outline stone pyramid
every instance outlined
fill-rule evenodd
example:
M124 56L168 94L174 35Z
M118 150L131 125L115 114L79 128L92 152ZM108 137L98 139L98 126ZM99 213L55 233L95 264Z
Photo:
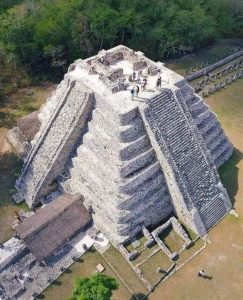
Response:
M143 53L134 51L124 46L118 46L107 51L102 50L98 55L84 60L78 60L70 66L69 70L55 92L42 107L38 116L41 122L40 130L32 142L31 149L24 164L21 175L16 183L16 187L31 208L36 205L55 189L71 193L81 193L84 197L86 207L92 207L94 223L116 245L128 239L140 231L142 227L155 224L174 214L201 237L231 209L231 203L218 175L217 169L231 156L233 148L217 120L216 116L187 83L183 77L166 68L160 61L156 63L145 57ZM130 90L137 84L140 88L138 96L132 99ZM139 82L147 78L146 89L142 91ZM158 75L162 80L161 88L155 88ZM134 71L137 78L135 83L133 76Z

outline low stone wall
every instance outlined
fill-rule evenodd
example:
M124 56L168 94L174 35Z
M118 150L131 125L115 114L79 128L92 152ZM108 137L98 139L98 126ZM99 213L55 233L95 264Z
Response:
M151 233L154 238L160 247L169 257L172 260L176 259L178 257L178 253L175 252L173 253L169 250L163 242L158 236L158 235L170 226L172 226L172 227L179 236L183 239L185 243L184 242L183 248L188 248L193 243L190 239L185 231L181 225L177 220L175 217L171 217L166 223L158 227Z
M185 241L184 247L187 248L192 244L192 242L185 231L181 225L177 220L175 217L173 217L169 220L171 220L171 224L176 233Z
M150 232L146 229L147 228L143 226L142 229L143 234L147 240L144 245L146 248L147 248L154 243L154 239Z
M130 262L132 260L136 258L139 254L136 250L135 250L131 252L127 251L127 250L121 243L118 247L118 248L120 252L125 258L126 260Z
M210 72L215 69L243 55L243 50L240 51L235 53L213 64L209 66L204 68L197 71L192 74L188 75L185 77L187 81L191 81L198 77L202 76L207 73Z
M238 79L243 77L243 70L240 70L236 72L229 77L228 77L224 80L220 81L220 82L213 85L213 86L206 89L206 84L203 89L199 94L203 97L205 97L210 94L211 94L233 82ZM217 78L216 76L215 78Z

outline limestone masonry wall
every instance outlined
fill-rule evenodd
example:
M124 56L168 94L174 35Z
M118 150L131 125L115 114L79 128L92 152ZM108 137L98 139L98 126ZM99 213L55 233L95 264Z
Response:
M69 188L74 192L79 192L83 194L86 200L86 205L92 205L95 212L94 218L102 229L111 240L117 240L121 241L126 239L133 234L141 230L141 224L149 225L154 224L165 218L171 214L173 210L165 181L164 176L146 132L140 115L138 110L129 121L124 122L124 116L116 115L116 119L113 124L108 124L109 120L108 114L113 110L110 106L104 111L105 100L95 96L96 100L96 106L93 117L88 126L90 130L83 136L83 143L77 148L77 154L72 160L70 167L70 179L68 180ZM125 115L132 115L130 112ZM124 134L126 138L124 143ZM62 184L65 187L67 183Z
M217 222L220 215L222 216L227 212L229 200L221 191L218 186L220 180L210 154L206 147L205 143L193 121L184 102L184 98L179 89L175 93L171 90L164 90L149 101L145 110L145 117L151 130L149 132L151 139L156 140L158 146L155 151L160 155L159 151L163 152L163 157L160 161L162 168L166 167L168 171L165 176L169 183L169 188L175 208L179 217L192 227L196 228L199 235L203 236L212 225ZM202 231L201 220L198 220L200 226L197 226L197 222L193 225L188 215L193 209L197 209L206 229ZM182 202L186 204L187 209L182 209ZM213 213L216 207L218 214ZM211 220L207 222L204 220Z
M187 104L192 116L196 123L198 128L201 133L212 156L215 164L217 168L218 168L226 162L233 153L233 146L228 139L223 130L218 120L216 115L210 111L209 107L205 104L202 98L197 95L193 94L193 89L186 83L181 90L184 100Z
M92 208L95 225L117 246L147 227L161 222L174 214L202 237L232 207L227 194L219 178L217 170L232 154L233 148L217 120L216 116L181 76L168 69L160 62L155 63L147 58L140 52L135 52L124 46L118 46L107 51L103 50L96 56L83 60L78 60L70 66L69 70L55 92L41 108L38 116L42 125L31 144L31 148L24 164L21 175L15 184L20 197L24 198L30 207L38 203L54 188L58 188L59 192L80 193L84 195L86 208ZM131 99L131 89L140 82L147 77L147 88ZM163 87L154 88L160 75ZM139 79L132 79L134 71L139 75Z
M32 207L38 199L46 193L46 189L49 190L48 187L52 182L62 171L68 157L81 133L81 129L86 124L85 120L88 116L90 112L92 103L92 95L88 89L73 82L72 81L69 85L67 90L63 97L59 99L58 105L44 127L42 127L25 163L20 177L16 183L16 187L18 190L24 197L29 206ZM77 99L83 100L78 102Z

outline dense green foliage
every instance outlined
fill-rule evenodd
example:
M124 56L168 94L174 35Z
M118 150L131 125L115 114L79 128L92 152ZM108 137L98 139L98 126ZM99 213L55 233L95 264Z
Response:
M76 283L71 300L109 300L112 294L112 290L117 289L118 285L115 279L111 277L98 273L89 278L81 278L76 281Z
M35 75L40 75L49 78L59 77L74 59L86 57L95 53L101 48L109 48L118 44L125 44L132 48L141 50L154 59L159 59L189 53L211 43L215 38L223 36L243 36L243 1L230 0L118 0L23 0L21 4L8 8L13 4L21 2L16 0L3 0L1 6L3 11L0 16L0 61L11 61L11 63L19 62L29 69Z
M12 7L17 4L21 4L20 3L24 1L22 0L1 0L0 3L0 13L1 13Z

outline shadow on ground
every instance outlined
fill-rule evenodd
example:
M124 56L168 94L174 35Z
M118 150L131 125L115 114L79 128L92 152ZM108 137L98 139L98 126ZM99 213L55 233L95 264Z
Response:
M219 174L222 182L226 189L231 200L233 207L235 203L235 197L237 193L239 187L238 178L239 169L237 166L239 162L243 159L243 153L236 148L235 147L232 155L230 159L223 165L218 169Z
M140 294L135 294L129 299L132 300L149 300L149 299L145 294L139 293Z
M0 207L4 206L9 205L9 202L12 202L11 198L11 194L14 192L14 184L20 172L22 165L22 161L18 158L16 154L12 153L7 153L3 154L0 154L0 189L1 193L0 202Z
M16 119L15 115L9 112L1 111L0 112L0 127L12 128L12 127L16 125Z

